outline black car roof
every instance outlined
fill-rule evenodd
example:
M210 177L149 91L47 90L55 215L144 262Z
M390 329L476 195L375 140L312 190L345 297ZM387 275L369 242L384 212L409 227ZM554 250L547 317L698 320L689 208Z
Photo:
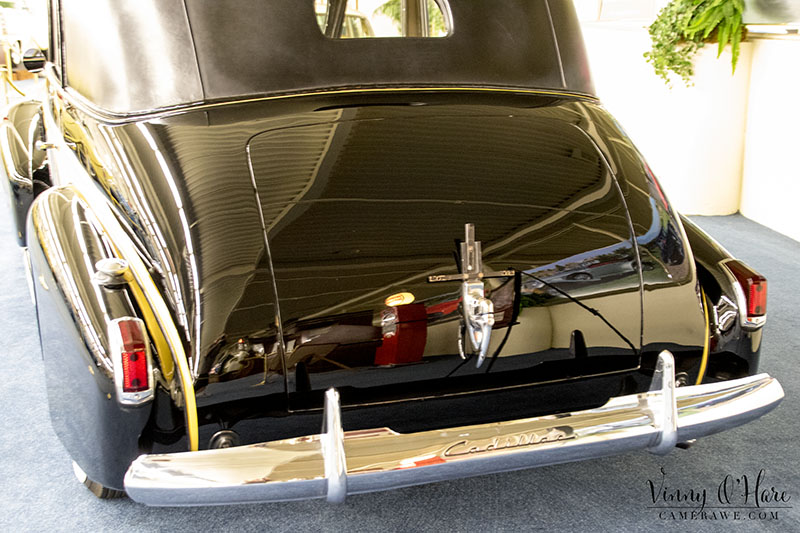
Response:
M580 30L571 0L447 0L452 22L451 35L440 39L328 39L319 31L313 0L130 0L60 0L65 82L98 107L116 113L133 113L199 102L344 88L407 87L470 87L544 89L590 95L594 93Z

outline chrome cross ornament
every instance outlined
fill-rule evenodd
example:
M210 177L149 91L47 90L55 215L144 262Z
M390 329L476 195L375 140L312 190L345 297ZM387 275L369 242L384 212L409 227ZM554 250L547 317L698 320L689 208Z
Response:
M466 342L463 337L468 338L471 353L477 354L476 367L480 367L486 358L494 322L494 310L492 301L485 297L485 289L483 279L489 277L507 277L515 275L514 271L504 271L497 273L483 273L481 242L475 240L475 226L468 222L465 226L465 239L460 244L461 273L452 275L433 275L428 277L429 283L456 281L462 281L461 297L462 323L459 332L458 349L462 358L466 359Z

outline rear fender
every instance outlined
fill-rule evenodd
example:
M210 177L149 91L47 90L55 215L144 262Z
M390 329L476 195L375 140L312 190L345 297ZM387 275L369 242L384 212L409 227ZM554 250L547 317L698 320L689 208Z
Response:
M106 288L93 281L96 261L114 255L111 243L101 230L91 210L70 186L48 189L33 203L28 229L29 247L51 420L56 433L71 456L91 479L111 488L122 489L122 478L129 463L141 453L139 438L150 416L153 402L134 407L124 407L117 401L114 383L114 370L109 350L108 323L115 318L137 315L137 310L125 288Z
M0 179L6 185L14 217L16 238L20 246L26 246L26 230L25 221L32 202L37 193L49 186L49 174L47 169L46 152L36 147L42 136L41 103L37 101L25 101L14 104L8 108L0 125L0 157L2 161L1 167L5 179Z
M739 310L743 304L737 290L735 279L723 265L734 258L726 249L689 219L680 216L693 252L699 279L708 300L711 335L711 354L709 358L709 367L706 374L712 380L737 378L758 373L763 328L743 327ZM735 314L733 319L725 319L725 312Z
M185 433L185 445L194 451L198 448L197 417L193 379L185 351L186 337L177 331L174 317L164 298L163 289L153 278L153 266L119 217L118 201L98 179L96 173L87 166L87 161L93 161L93 140L80 126L82 119L66 112L70 107L65 103L63 93L51 101L63 107L58 109L48 106L42 110L48 144L48 154L53 181L65 195L69 191L77 200L96 234L102 237L108 255L123 259L129 264L124 276L130 298L138 312L136 316L145 322L153 350L154 362L158 367L163 386L156 388L155 412L170 414L169 419L177 410L184 423L158 424L159 428L168 432L173 443L180 433ZM67 241L75 231L62 230ZM141 439L151 441L151 436L144 435ZM37 220L33 215L30 221L35 225ZM47 252L46 240L40 239ZM159 423L166 417L159 415ZM116 489L117 485L105 484Z

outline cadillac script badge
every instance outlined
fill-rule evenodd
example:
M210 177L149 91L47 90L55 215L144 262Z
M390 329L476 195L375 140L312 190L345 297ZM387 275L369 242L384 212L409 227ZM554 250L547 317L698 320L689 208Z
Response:
M574 439L575 435L571 427L567 426L559 426L520 434L475 441L463 440L454 443L447 448L443 455L447 457L454 457L478 454L509 449L528 447Z

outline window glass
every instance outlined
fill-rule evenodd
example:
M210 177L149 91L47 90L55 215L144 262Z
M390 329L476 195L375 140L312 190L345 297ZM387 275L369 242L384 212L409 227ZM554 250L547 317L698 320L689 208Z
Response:
M449 9L446 0L314 0L317 22L322 33L330 38L345 39L353 38L430 37L446 37L450 31Z
M745 3L745 9L743 15L743 19L746 24L781 24L796 23L792 25L796 34L797 23L800 23L800 0L751 0ZM776 33L782 32L779 29ZM752 31L749 27L747 31Z

